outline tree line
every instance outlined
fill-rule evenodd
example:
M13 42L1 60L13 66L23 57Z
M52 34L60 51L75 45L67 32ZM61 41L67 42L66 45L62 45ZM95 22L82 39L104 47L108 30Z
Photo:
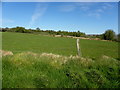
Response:
M79 31L77 32L72 32L64 31L58 30L60 31L48 30L41 30L40 28L32 29L26 29L23 27L19 27L9 28L5 27L7 28L2 28L1 31L4 32L14 32L27 33L38 33L45 32L52 35L62 35L60 36L64 35L73 36L79 37L82 36L85 36L85 33Z
M52 35L61 35L61 37L64 36L71 36L78 37L93 38L99 38L104 40L119 41L120 41L120 34L116 35L114 31L110 29L105 31L103 34L93 35L87 35L84 33L79 31L75 32L61 31L62 30L57 31L51 30L41 30L40 28L32 29L27 29L23 27L17 27L19 26L12 28L5 27L7 28L0 28L0 31L3 32L15 32L26 33L30 33L39 34L44 33Z

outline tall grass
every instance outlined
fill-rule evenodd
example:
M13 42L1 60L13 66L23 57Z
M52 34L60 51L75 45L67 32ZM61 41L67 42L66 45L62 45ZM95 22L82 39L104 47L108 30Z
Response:
M118 72L119 70L118 66L120 63L119 61L113 58L111 58L107 56L103 56L97 59L93 59L80 57L76 56L64 56L46 53L40 54L29 52L22 52L24 53L19 53L15 54L12 56L5 56L2 58L3 66L2 65L3 73L3 88L118 88L120 84L119 80L119 76Z

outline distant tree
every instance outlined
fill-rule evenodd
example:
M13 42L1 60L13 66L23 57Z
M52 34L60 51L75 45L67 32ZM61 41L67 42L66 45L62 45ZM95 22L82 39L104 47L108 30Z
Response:
M38 27L33 31L36 32L41 32L40 28Z
M36 30L40 30L39 26L38 28L37 26Z
M15 32L19 32L24 33L26 29L23 27L16 27L15 30Z
M7 26L5 29L9 29Z
M115 32L112 30L108 30L104 32L106 33L103 34L103 39L108 40L114 40L115 36Z

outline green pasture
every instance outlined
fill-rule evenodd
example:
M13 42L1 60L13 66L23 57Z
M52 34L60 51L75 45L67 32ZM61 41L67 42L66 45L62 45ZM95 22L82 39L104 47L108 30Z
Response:
M80 42L80 46L82 54L82 57L75 56L77 55L76 43L76 39L71 38L59 37L55 37L39 35L22 33L16 33L4 32L6 33L2 33L2 49L6 51L11 51L15 54L11 56L3 56L1 60L1 57L0 59L2 62L2 87L5 88L118 88L120 84L119 81L119 65L120 63L118 59L118 43L116 42L105 41L89 40L85 40L81 39Z
M76 39L71 38L59 37L54 37L39 35L32 34L20 33L16 33L4 32L6 33L2 33L2 49L4 50L8 50L13 52L14 53L18 53L28 51L39 53L44 53L42 52L57 54L65 56L75 55L77 54L76 43ZM82 54L83 57L87 57L94 58L99 57L103 55L106 55L111 57L118 58L118 43L116 42L103 41L91 40L85 40L81 39L80 42L80 46Z

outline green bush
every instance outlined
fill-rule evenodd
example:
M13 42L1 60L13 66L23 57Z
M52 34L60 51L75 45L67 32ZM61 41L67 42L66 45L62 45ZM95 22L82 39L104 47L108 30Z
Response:
M106 40L114 40L115 38L115 32L112 30L108 30L104 32L106 33L103 34L103 38Z

